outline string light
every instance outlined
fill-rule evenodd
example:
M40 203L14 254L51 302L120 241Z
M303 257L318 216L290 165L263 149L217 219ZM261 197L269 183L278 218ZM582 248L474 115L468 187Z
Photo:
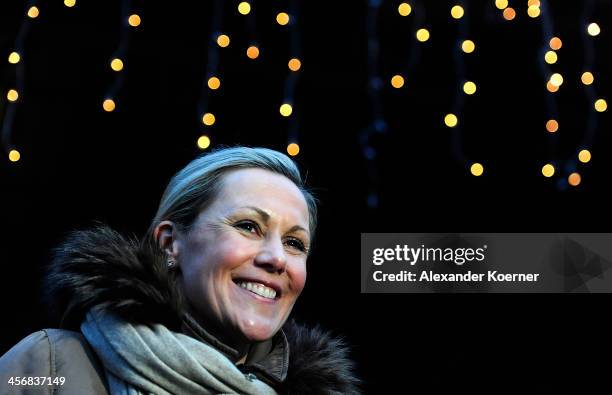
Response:
M477 88L476 84L474 82L470 81L466 81L463 86L463 91L468 95L472 95L476 92Z
M198 138L197 143L198 147L203 150L209 147L211 143L211 142L210 138L206 135L203 135Z
M19 99L19 94L17 90L15 89L10 89L7 93L7 98L10 102L14 102Z
M292 113L293 110L291 105L287 103L283 103L280 107L279 111L281 115L285 117L289 117Z
M276 19L277 23L282 26L289 24L290 18L288 14L284 12L281 12L277 14Z
M75 6L76 4L76 0L64 0L64 4L65 6L70 8Z
M546 130L551 133L554 133L558 131L559 126L558 121L554 119L551 119L547 121L546 126Z
M500 10L502 10L508 7L508 0L495 0L495 6Z
M596 36L600 34L600 28L598 24L596 23L590 23L587 28L587 31L590 36Z
M460 5L456 5L451 8L451 14L452 18L457 19L459 19L463 17L464 13L464 9Z
M111 112L115 110L116 106L115 101L109 98L103 101L103 107L104 111L109 112Z
M471 174L475 176L480 176L483 174L484 170L484 168L482 164L475 162L477 163L473 163L470 168Z
M28 9L27 16L33 19L38 17L40 12L39 11L38 7L34 6L32 6Z
M123 61L119 58L113 58L110 64L111 68L111 69L117 72L121 71L122 70L124 66Z
M138 27L141 23L141 17L137 14L133 14L128 17L128 24L133 27Z
M215 123L216 119L213 113L205 113L202 117L202 121L204 125L208 126L212 126Z
M551 93L555 93L559 90L559 86L554 85L551 81L548 81L546 85L547 90Z
M549 178L553 176L555 172L555 169L553 165L551 164L547 164L543 166L541 171L542 171L543 176Z
M251 46L249 46L246 53L247 53L247 57L251 59L255 59L258 58L260 52L258 47L253 45Z
M579 173L575 172L574 172L570 174L568 178L568 183L572 186L578 186L581 182L581 177Z
M561 49L562 45L562 41L561 39L557 37L554 37L550 39L549 44L550 48L555 51Z
M416 37L419 42L425 42L430 39L430 34L428 30L426 28L422 28L416 31Z
M300 150L300 148L298 144L296 143L290 143L287 147L287 153L291 156L297 156Z
M588 72L583 72L581 76L581 82L585 85L591 85L594 81L594 77L592 73L587 71Z
M468 54L474 52L475 48L475 43L471 40L464 40L461 45L462 51Z
M594 106L595 110L598 112L603 112L607 110L607 103L605 99L599 99L595 101Z
M451 128L456 127L458 123L458 119L456 115L452 113L448 113L444 118L444 122L446 126Z
M547 51L545 55L545 59L546 63L550 64L554 64L557 62L558 58L558 57L555 51L551 50L549 51Z
M516 16L516 12L512 7L508 7L503 10L503 16L505 20L509 21L513 20Z
M224 34L220 34L217 38L217 43L219 46L220 47L224 48L230 45L230 37Z
M588 163L591 159L591 154L589 150L585 149L584 149L579 152L578 157L579 161L583 163Z
M528 7L533 6L540 7L540 5L541 5L539 0L528 0Z
M299 70L301 67L301 61L297 58L291 58L288 63L288 67L291 71L295 72Z
M550 78L550 83L554 86L556 87L560 87L563 83L563 78L561 74L559 73L553 73Z
M249 14L251 10L251 6L249 2L244 1L240 3L239 2L238 9L239 13L243 15L245 15Z
M21 156L19 151L15 149L11 149L8 156L11 162L15 162L19 161Z
M212 90L215 90L219 88L221 84L219 77L213 76L209 78L207 83L208 87Z
M398 5L398 13L402 16L407 16L411 14L412 8L409 3L404 2Z
M21 58L18 52L11 52L8 58L8 62L12 64L18 64Z
M398 89L404 86L404 78L400 75L394 75L391 79L391 84L393 87L394 88Z
M528 15L532 18L537 18L540 14L540 10L539 6L531 5L533 6L529 6L527 11Z

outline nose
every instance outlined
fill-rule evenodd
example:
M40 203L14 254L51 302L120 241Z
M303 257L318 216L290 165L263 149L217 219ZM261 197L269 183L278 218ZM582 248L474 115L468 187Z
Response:
M286 270L287 259L284 247L281 238L278 236L270 236L265 239L261 249L255 258L255 264L260 267L261 267L270 273L276 273L281 274Z

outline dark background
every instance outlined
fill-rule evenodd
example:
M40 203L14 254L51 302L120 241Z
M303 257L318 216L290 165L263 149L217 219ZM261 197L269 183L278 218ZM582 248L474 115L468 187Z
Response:
M222 31L231 36L231 46L220 50L221 88L209 97L218 122L208 131L214 145L243 144L285 150L290 122L296 122L301 151L297 159L321 201L319 232L309 267L308 284L294 311L297 318L319 324L347 337L368 393L426 392L506 392L587 392L585 385L603 386L599 358L610 359L608 295L360 295L359 245L361 232L610 232L610 111L600 114L590 164L578 166L583 182L576 188L558 188L560 178L545 179L540 172L543 163L575 157L591 107L578 80L584 64L582 7L588 2L550 1L556 34L564 40L557 65L551 67L566 77L557 98L561 126L556 150L552 150L546 130L545 83L540 72L541 20L526 17L526 1L510 1L518 15L513 22L504 21L492 1L465 1L471 38L478 44L475 54L465 56L467 75L478 83L478 93L467 99L460 120L465 156L486 166L483 177L470 176L469 166L454 159L451 132L441 121L450 110L458 84L452 59L459 24L449 17L450 1L422 1L426 14L424 22L432 34L415 66L404 70L416 29L413 15L401 19L396 11L399 1L382 1L379 18L381 101L388 132L371 136L377 155L374 161L364 159L358 137L374 119L368 92L367 2L299 2L298 26L301 37L302 65L290 120L279 116L290 50L289 29L273 22L277 12L289 9L288 1L252 3L261 55L255 62L243 54L250 41L245 17L236 13L237 2L225 2ZM125 233L144 233L169 177L201 152L195 143L202 130L197 109L206 68L212 9L210 3L132 1L133 9L143 17L141 27L132 30L123 73L125 77L113 114L102 111L101 102L117 75L107 65L120 40L120 2L79 2L71 10L58 1L41 1L41 14L31 26L22 56L26 73L13 127L12 142L21 152L20 162L0 161L2 240L0 296L3 320L0 353L34 330L57 324L47 318L38 283L54 248L71 231L102 221ZM14 86L15 68L6 62L24 18L25 2L13 1L0 4L0 117L7 107L6 90ZM603 31L594 39L596 59L593 68L598 94L609 99L612 2L596 1L594 19ZM391 75L400 72L406 76L406 87L396 91L388 85ZM366 177L373 164L378 169L373 183ZM369 192L374 191L378 205L368 205Z

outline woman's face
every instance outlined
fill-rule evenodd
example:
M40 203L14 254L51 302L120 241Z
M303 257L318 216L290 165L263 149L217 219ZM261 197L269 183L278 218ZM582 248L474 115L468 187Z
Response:
M184 291L191 305L207 320L213 320L216 325L247 341L259 341L271 338L284 324L305 284L307 253L310 241L308 208L303 195L293 182L281 175L266 170L253 168L232 171L223 176L221 190L213 203L200 213L190 230L178 238L176 257L181 269Z

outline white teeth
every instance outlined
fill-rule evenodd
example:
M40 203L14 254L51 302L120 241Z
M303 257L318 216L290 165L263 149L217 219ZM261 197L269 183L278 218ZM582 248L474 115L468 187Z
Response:
M266 298L273 299L276 297L276 291L262 284L249 282L240 282L238 285L242 288L246 289L256 294Z

